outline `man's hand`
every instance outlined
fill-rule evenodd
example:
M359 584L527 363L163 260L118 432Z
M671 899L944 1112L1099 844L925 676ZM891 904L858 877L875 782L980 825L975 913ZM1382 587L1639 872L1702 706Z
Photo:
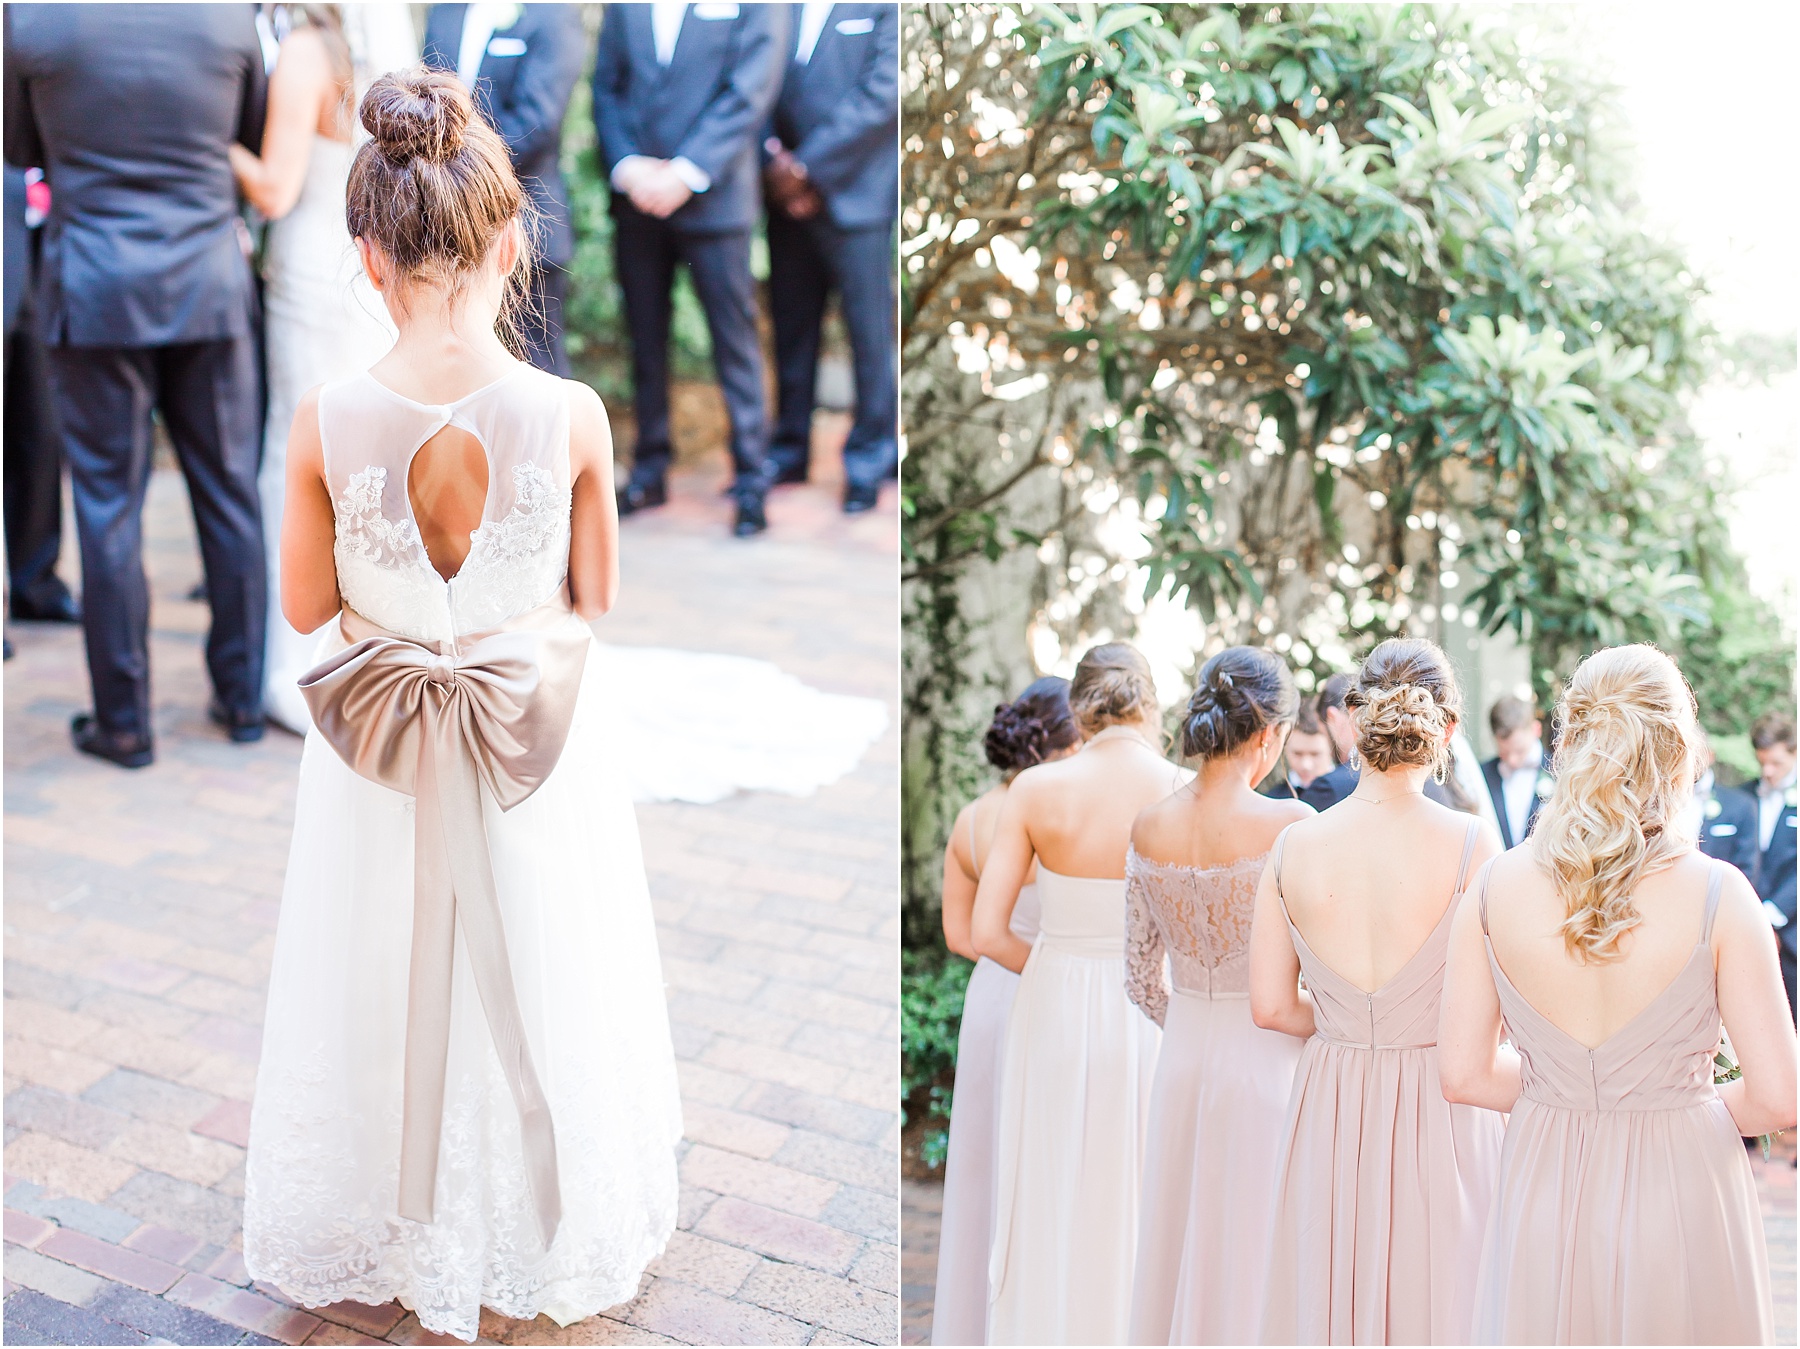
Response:
M626 185L628 198L638 210L657 219L665 219L681 208L694 194L667 160L649 159L635 165Z
M805 166L784 147L773 149L771 159L765 170L765 188L770 199L781 212L793 220L802 221L816 217L823 209L823 199L808 175Z

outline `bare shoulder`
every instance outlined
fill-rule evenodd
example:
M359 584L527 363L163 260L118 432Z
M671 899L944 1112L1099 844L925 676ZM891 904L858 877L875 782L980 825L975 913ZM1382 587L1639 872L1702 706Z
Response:
M290 465L297 463L303 467L323 472L323 450L319 411L322 391L325 385L321 384L308 389L297 402L287 452Z
M1186 818L1192 807L1192 801L1179 789L1140 810L1134 820L1131 832L1131 843L1142 856L1156 857L1162 855L1165 835L1179 826Z
M591 464L603 458L610 458L612 447L609 419L603 402L597 392L581 381L569 379L561 381L568 401L571 461L578 464Z
M322 35L308 25L294 29L280 44L276 64L271 74L271 79L283 76L305 78L331 79L331 60Z
M1769 921L1762 901L1746 876L1733 865L1704 857L1694 854L1708 871L1705 882L1710 883L1710 868L1722 873L1720 902L1715 925L1715 947L1720 929L1742 933L1752 933L1761 941L1768 941Z

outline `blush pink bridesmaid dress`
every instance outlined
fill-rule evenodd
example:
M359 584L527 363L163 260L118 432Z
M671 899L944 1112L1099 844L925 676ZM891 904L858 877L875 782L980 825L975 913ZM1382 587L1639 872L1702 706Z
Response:
M1462 892L1480 822L1471 821L1455 886L1439 923L1406 964L1376 991L1361 990L1318 959L1289 917L1289 931L1315 1005L1316 1031L1303 1050L1286 1122L1284 1155L1275 1192L1274 1232L1260 1338L1263 1344L1469 1344L1480 1249L1499 1165L1503 1118L1495 1112L1446 1102L1439 1077L1436 1044L1453 901ZM1284 832L1272 853L1278 899Z
M1589 1049L1538 1012L1514 987L1486 943L1508 1036L1522 1057L1523 1092L1507 1123L1497 1194L1476 1287L1475 1342L1498 1344L1766 1344L1774 1342L1769 1263L1755 1183L1736 1126L1713 1085L1713 1057L1722 1039L1710 936L1721 892L1724 863L1713 863L1698 941L1685 967L1642 1012L1599 1046ZM1484 935L1487 931L1487 874L1483 871L1478 900Z
M1148 860L1132 849L1127 855L1127 991L1163 1032L1149 1109L1138 1243L1128 1338L1135 1345L1242 1344L1255 1340L1266 1276L1272 1196L1281 1149L1281 1128L1304 1041L1254 1025L1248 1003L1248 939L1265 852L1223 866L1197 867Z

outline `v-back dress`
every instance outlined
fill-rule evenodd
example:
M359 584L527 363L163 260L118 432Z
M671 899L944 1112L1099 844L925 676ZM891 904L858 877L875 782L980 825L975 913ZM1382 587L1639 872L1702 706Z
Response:
M1000 1084L997 1205L991 1261L987 1343L996 1345L1114 1345L1126 1342L1146 1120L1161 1031L1127 999L1124 986L1124 879L1070 878L1040 865L1037 873L1042 927L1018 984L1007 1027Z
M1713 1058L1722 1038L1711 936L1726 864L1713 862L1698 941L1680 973L1638 1015L1600 1045L1590 1050L1537 1011L1510 982L1487 937L1487 872L1480 878L1478 899L1485 941L1508 1037L1521 1055L1523 1091L1507 1123L1497 1191L1475 1294L1474 1342L1500 1344L1765 1344L1774 1342L1769 1263L1755 1183L1735 1124L1713 1083Z
M977 961L966 986L960 1027L945 1172L932 1330L934 1345L977 1345L985 1343L988 1296L988 1263L994 1229L999 1083L1006 1027L1020 977L986 956ZM1035 883L1021 887L1010 921L1011 932L1022 941L1033 942L1039 931L1039 902ZM970 847L974 858L974 819L970 814Z
M1470 1342L1475 1276L1499 1162L1503 1118L1494 1112L1444 1100L1436 1046L1452 911L1464 885L1480 822L1471 820L1454 889L1435 928L1405 965L1376 991L1364 992L1320 960L1288 916L1287 924L1315 1010L1316 1032L1304 1045L1285 1126L1261 1337L1264 1344L1462 1344ZM1272 853L1278 899L1284 831Z
M1226 866L1194 867L1146 859L1133 848L1127 855L1127 984L1129 995L1164 1030L1150 1103L1129 1340L1134 1345L1245 1344L1256 1340L1266 1277L1273 1195L1284 1119L1304 1041L1254 1025L1248 1003L1248 943L1258 883L1268 854L1251 855Z
M248 1270L304 1305L402 1300L428 1330L473 1339L482 1305L521 1319L543 1312L564 1323L628 1300L675 1225L680 1108L662 979L634 812L614 770L597 665L586 662L560 759L533 795L504 811L483 785L480 808L524 1043L552 1117L562 1218L545 1250L521 1121L460 930L451 971L448 1055L430 1222L401 1216L402 1119L415 896L415 798L354 773L316 727L305 741L250 1130L244 1206L244 1256ZM568 392L565 382L521 364L500 380L448 405L427 406L399 396L367 374L324 386L318 404L340 591L348 612L453 661L470 635L506 631L566 598L570 497ZM447 582L431 567L407 498L407 469L416 450L448 424L473 433L487 453L488 501L461 570Z

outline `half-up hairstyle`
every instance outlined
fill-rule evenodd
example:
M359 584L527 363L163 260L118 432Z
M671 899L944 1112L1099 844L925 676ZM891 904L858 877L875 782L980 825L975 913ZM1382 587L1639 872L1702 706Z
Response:
M1446 653L1434 643L1420 638L1391 638L1380 643L1361 664L1354 686L1345 694L1344 704L1357 720L1357 754L1373 771L1384 772L1397 767L1428 767L1440 778L1448 772L1449 755L1444 736L1446 728L1461 718L1461 694Z
M1299 701L1289 669L1279 657L1264 649L1235 645L1216 654L1203 666L1182 721L1182 749L1184 756L1208 759L1231 756L1270 726L1289 724L1295 720Z
M1604 648L1583 661L1568 682L1558 706L1554 790L1531 835L1535 856L1550 874L1567 915L1559 930L1571 955L1586 963L1617 959L1619 940L1642 921L1633 901L1638 883L1689 846L1676 824L1700 759L1694 695L1673 660L1650 645Z
M1093 647L1081 657L1070 687L1070 706L1083 735L1090 736L1110 725L1152 721L1159 710L1152 675L1145 657L1129 643L1115 642Z
M985 739L985 758L1009 780L1020 772L1079 742L1080 738L1069 703L1070 681L1051 675L1033 682L1012 702L997 706Z
M516 355L524 350L518 327L534 264L532 242L536 224L533 209L515 174L505 142L476 112L467 89L451 75L416 67L382 76L373 83L361 102L360 119L372 138L356 153L345 192L348 233L379 247L402 285L416 281L449 286L453 293L485 261L500 234L516 220L521 226L521 254L507 285L500 326L501 336Z

